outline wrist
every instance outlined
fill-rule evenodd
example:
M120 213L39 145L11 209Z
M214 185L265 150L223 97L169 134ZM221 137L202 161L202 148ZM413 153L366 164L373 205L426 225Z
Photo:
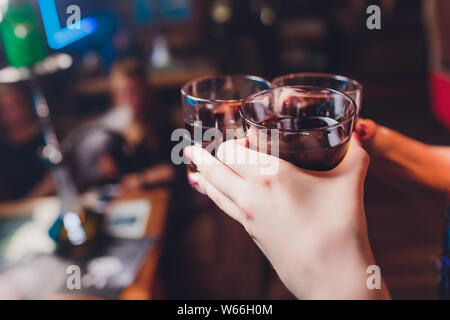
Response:
M372 273L368 271L369 266L374 266L375 262L366 233L363 235L347 231L346 234L326 234L319 239L314 247L310 250L310 254L303 255L303 258L308 256L308 261L299 261L296 265L301 266L294 271L295 265L284 278L293 280L286 285L299 299L385 299L389 298L387 291L381 279L381 288L372 290L368 288L367 282Z

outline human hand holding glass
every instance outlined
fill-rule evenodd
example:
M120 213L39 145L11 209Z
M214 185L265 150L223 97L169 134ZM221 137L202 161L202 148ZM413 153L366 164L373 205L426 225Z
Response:
M227 214L242 224L270 261L284 283L298 298L313 299L356 299L389 298L389 294L383 284L382 290L368 290L366 286L367 275L366 270L369 265L375 264L369 244L363 202L363 184L369 160L367 155L355 140L351 142L348 154L339 166L328 172L319 172L300 169L281 159L245 148L244 141L227 141L217 151L217 160L199 147L188 147L184 152L197 166L199 173L191 174L191 179L196 181L199 191L206 194ZM277 172L271 175L261 175L261 170L268 164L278 168ZM262 160L259 164L237 161L237 159L250 159L255 157Z

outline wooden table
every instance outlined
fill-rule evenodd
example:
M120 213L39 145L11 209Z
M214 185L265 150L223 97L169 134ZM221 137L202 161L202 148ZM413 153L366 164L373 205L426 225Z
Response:
M126 300L146 300L154 298L158 299L163 297L163 286L160 279L157 274L161 253L161 243L159 240L155 247L153 247L144 262L139 273L133 283L125 289L120 298ZM143 199L148 199L152 204L150 218L147 224L146 232L146 236L158 239L161 239L165 231L166 222L170 199L170 192L166 189L162 188L151 191L139 192L122 197L116 201Z
M163 297L163 287L160 280L157 276L158 267L161 254L161 243L157 242L155 246L152 247L142 265L135 279L121 294L120 299L131 300L142 300ZM114 201L116 202L142 199L149 200L152 204L151 211L146 228L145 236L157 239L161 239L165 230L167 214L169 209L170 191L165 188L158 188L147 191L143 191L127 194ZM54 202L58 199L54 197L48 198L32 199L16 202L4 203L0 204L0 217L12 216L16 217L21 216L28 216L32 213L34 208L47 202ZM65 299L74 297L57 297ZM90 297L84 297L89 299Z

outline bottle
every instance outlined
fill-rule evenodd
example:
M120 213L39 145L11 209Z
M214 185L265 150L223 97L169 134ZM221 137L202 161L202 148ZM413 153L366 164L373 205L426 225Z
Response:
M36 80L32 78L30 83L35 107L35 111L40 123L43 136L43 145L42 154L45 160L49 163L56 185L61 203L60 215L49 230L49 235L57 244L57 254L74 258L87 255L92 247L93 242L98 237L102 221L102 216L87 209L82 206L78 192L72 178L64 164L63 157L58 140L51 121L49 109L46 99Z
M56 254L61 256L73 258L78 258L89 255L95 247L95 240L98 239L100 229L103 221L101 215L89 209L83 207L79 199L77 190L67 169L62 165L55 165L52 170L53 175L56 182L61 203L60 213L57 219L49 230L49 235L57 243Z

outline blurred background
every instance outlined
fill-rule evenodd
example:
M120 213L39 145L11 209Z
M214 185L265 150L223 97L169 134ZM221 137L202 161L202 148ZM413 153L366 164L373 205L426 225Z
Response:
M84 16L94 17L99 26L93 34L63 49L71 58L66 62L70 68L40 76L38 80L48 100L57 134L68 157L67 161L78 189L84 192L95 186L113 183L121 185L129 194L163 185L169 190L166 222L158 235L163 239L151 281L144 277L142 281L146 289L152 286L152 298L292 298L277 278L272 269L242 228L225 216L207 200L192 191L186 183L184 168L174 168L170 165L171 129L184 126L179 92L182 85L193 78L209 74L253 74L271 80L276 76L297 72L328 72L355 78L364 85L362 116L429 144L449 145L450 131L437 105L434 83L436 72L441 75L450 64L450 51L444 38L436 30L449 30L450 26L445 17L450 8L446 1L418 0L353 1L319 0L76 0ZM377 261L394 298L409 299L434 298L438 278L436 260L440 253L445 209L445 196L411 186L397 185L369 176L366 187L366 198L369 232ZM32 114L29 88L20 83L0 86L0 200L7 206L28 197L37 198L53 194L52 182L47 178L48 168L39 158L39 130ZM382 30L368 30L366 9L369 4L378 4L382 11ZM57 0L60 17L68 15L64 9L75 1ZM8 67L3 43L0 47L0 69ZM11 222L0 221L0 233L11 234Z

